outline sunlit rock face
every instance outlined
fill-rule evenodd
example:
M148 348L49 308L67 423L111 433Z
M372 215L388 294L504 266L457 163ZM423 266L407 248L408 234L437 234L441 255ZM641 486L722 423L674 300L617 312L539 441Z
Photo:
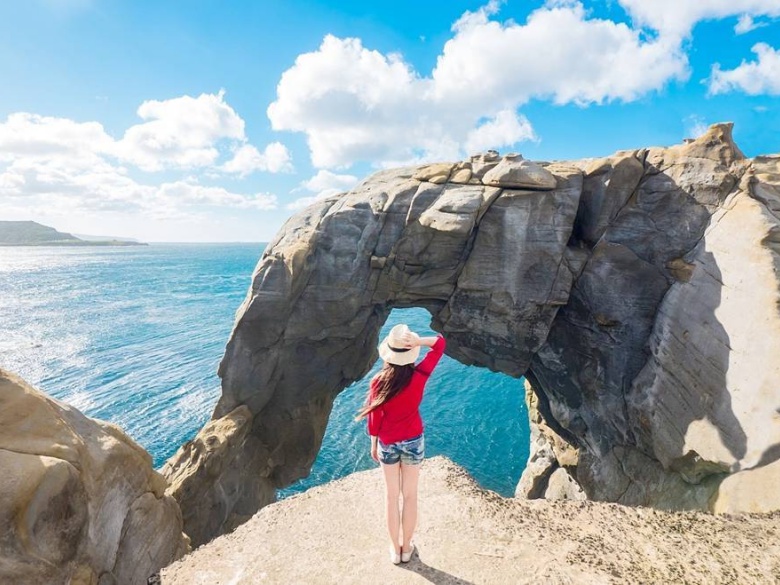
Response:
M74 408L51 399L12 374L0 369L0 545L0 583L34 585L104 585L146 583L147 578L188 551L188 540L182 532L182 517L176 501L165 493L166 479L153 470L151 456L114 425L86 417Z
M185 529L197 545L238 525L274 498L275 490L307 475L318 452L334 397L347 385L364 376L375 360L379 329L393 307L421 306L431 311L433 328L448 337L448 353L459 361L529 379L533 424L545 427L533 435L532 460L517 490L523 497L584 498L672 508L748 511L780 508L780 385L778 286L780 255L780 157L745 158L732 141L730 124L721 124L686 145L619 152L607 158L563 163L534 162L491 152L466 161L384 171L371 176L351 192L317 202L288 221L260 259L221 364L222 394L210 424L171 459L165 469L184 512Z

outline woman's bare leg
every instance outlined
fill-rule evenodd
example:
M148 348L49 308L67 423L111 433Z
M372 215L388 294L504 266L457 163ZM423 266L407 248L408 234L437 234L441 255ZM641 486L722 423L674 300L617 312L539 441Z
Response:
M381 464L384 473L386 497L386 518L388 531L391 542L395 550L399 552L400 515L399 504L400 482L400 463L390 465Z
M408 552L411 548L410 543L416 526L417 518L417 498L419 471L419 465L408 465L400 463L401 486L403 497L402 521L403 531L403 537L402 552Z

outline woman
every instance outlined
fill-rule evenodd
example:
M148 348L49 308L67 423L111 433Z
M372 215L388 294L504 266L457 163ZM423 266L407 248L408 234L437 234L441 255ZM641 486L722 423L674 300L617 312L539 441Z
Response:
M417 518L417 493L419 466L424 456L424 444L423 425L419 410L425 384L439 361L445 348L445 341L442 336L422 338L410 331L407 325L396 325L379 347L379 355L384 361L383 369L371 380L366 401L355 420L368 417L368 432L371 437L371 456L383 469L386 491L386 515L388 532L391 540L390 555L393 563L408 562L415 549L411 541ZM426 357L415 367L414 363L419 355L421 346L431 348ZM399 508L399 493L403 494L403 507Z

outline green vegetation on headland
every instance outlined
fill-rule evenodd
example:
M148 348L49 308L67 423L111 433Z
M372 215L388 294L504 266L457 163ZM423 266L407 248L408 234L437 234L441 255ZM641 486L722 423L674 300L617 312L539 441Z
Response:
M105 237L95 237L95 239L87 239L83 236L79 238L69 233L59 232L54 228L31 221L0 221L0 246L135 246L148 244L129 239Z

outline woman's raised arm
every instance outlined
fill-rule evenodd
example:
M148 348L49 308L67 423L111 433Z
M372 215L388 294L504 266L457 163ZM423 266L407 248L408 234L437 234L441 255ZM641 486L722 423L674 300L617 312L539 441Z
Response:
M415 369L426 376L430 375L442 356L447 343L442 335L434 337L429 337L419 338L419 345L430 347L430 351Z

